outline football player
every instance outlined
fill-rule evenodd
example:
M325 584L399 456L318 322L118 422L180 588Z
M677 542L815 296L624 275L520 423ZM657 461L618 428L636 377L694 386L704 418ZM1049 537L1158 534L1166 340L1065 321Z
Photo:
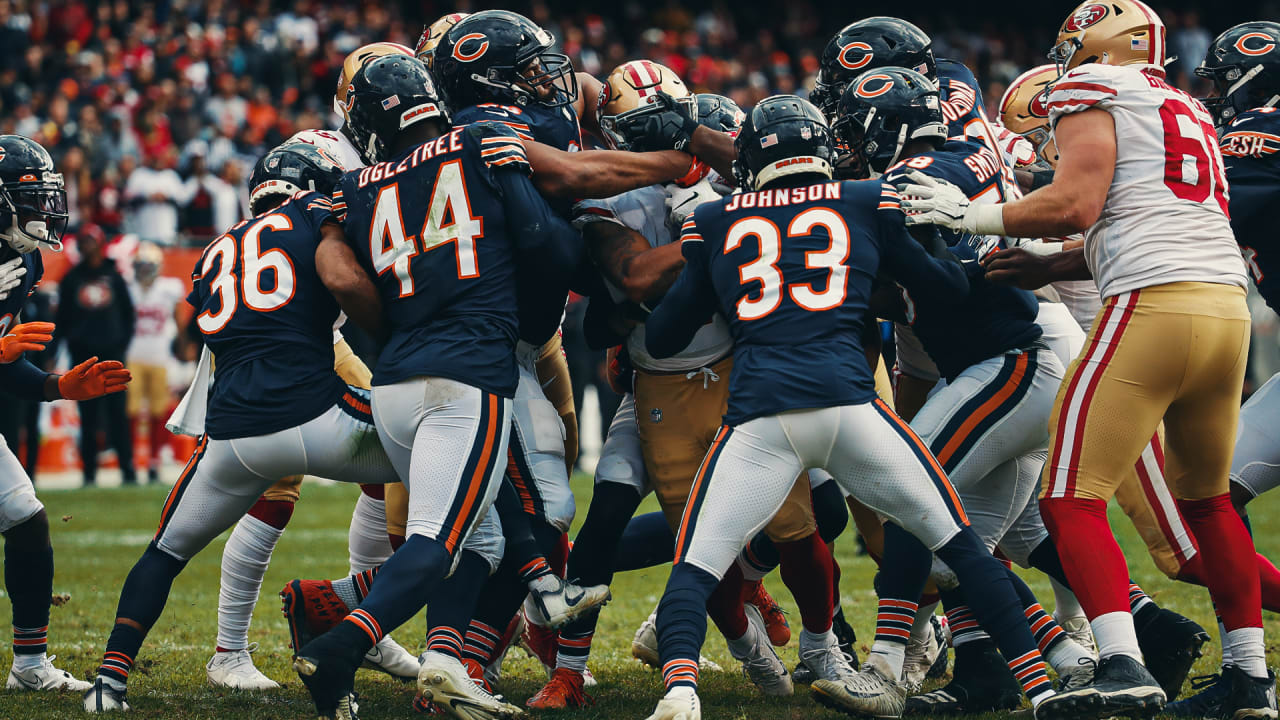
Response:
M1089 616L1101 657L1093 684L1063 694L1046 710L1050 718L1155 712L1165 704L1166 694L1142 663L1128 597L1128 569L1107 523L1106 504L1164 419L1168 449L1164 475L1212 573L1204 577L1227 630L1225 642L1235 667L1225 712L1268 716L1275 712L1274 679L1265 665L1259 583L1252 540L1230 502L1228 477L1250 331L1244 267L1229 224L1224 170L1211 117L1200 102L1164 82L1165 27L1153 10L1137 0L1118 0L1109 4L1084 3L1065 19L1052 54L1062 74L1047 95L1050 120L1060 157L1052 185L1009 203L973 204L961 192L916 174L905 189L909 223L938 225L967 232L1025 237L1059 237L1085 231L1085 247L1052 255L1028 285L1054 279L1095 279L1104 303L1080 357L1071 365L1050 421L1051 448L1041 488L1041 510L1072 586Z
M1035 704L1053 695L1041 659L1006 574L969 527L955 493L926 445L876 397L873 376L859 345L873 278L882 264L913 291L960 299L969 290L964 270L937 241L932 258L903 228L898 194L881 183L831 182L836 144L820 111L795 96L774 96L755 106L736 140L739 195L702 205L681 228L685 269L646 323L646 352L657 359L678 353L717 310L729 320L735 359L725 420L698 472L677 535L676 559L658 615L666 693L650 720L700 719L696 659L705 634L705 601L744 543L778 511L803 467L827 467L846 490L890 518L881 596L876 643L860 674L813 684L818 700L849 711L884 717L901 716L905 698L894 679L900 675L907 635L934 550L983 593L968 599L995 634Z
M464 18L468 17L470 13L449 13L439 18L424 29L414 49L414 55L430 69L434 66L434 50L439 44L445 33Z
M506 465L508 432L520 373L515 346L518 336L517 259L522 270L556 283L571 254L572 228L555 217L529 181L530 170L520 138L506 126L484 123L451 129L450 117L425 66L414 57L378 57L364 66L353 80L348 123L377 164L344 176L334 195L336 232L320 245L320 271L341 281L334 294L351 317L385 343L374 372L371 412L380 419L379 438L409 488L408 538L382 568L367 595L335 627L301 645L294 663L323 717L351 718L353 676L366 651L387 631L410 619L433 595L432 612L458 606L441 583L461 558L459 551L493 504ZM509 717L521 712L475 685L461 662L463 636L457 620L438 624L428 617L433 629L418 677L421 695L459 717ZM411 210L419 202L427 206L425 216Z
M212 685L237 689L262 690L278 688L278 684L259 671L252 662L248 633L252 615L272 553L291 517L301 491L302 475L283 478L269 489L236 525L223 548L218 617L218 634L215 652L205 667ZM365 45L346 56L334 96L334 110L345 120L340 130L300 130L285 142L312 145L342 171L363 167L366 163L353 146L346 123L346 107L351 79L363 64L378 56L412 54L408 47L388 42ZM401 485L361 485L349 530L349 561L352 574L368 571L384 563L392 551L388 535L383 488L394 493ZM418 660L388 635L372 650L366 660L373 667L399 678L416 678ZM371 373L343 338L340 328L347 318L340 314L333 331L335 370L345 383L368 390Z
M61 399L86 400L125 390L132 377L120 362L92 358L61 375L45 373L23 357L25 352L41 352L52 339L53 323L20 323L19 312L44 275L40 248L61 250L61 239L67 223L66 195L62 175L56 172L50 154L34 140L18 135L0 135L0 392L34 403ZM33 483L6 443L0 443L0 533L4 539L5 590L11 603L13 663L5 685L7 690L84 692L91 685L54 666L46 651L54 568L47 513L35 494Z
M375 443L367 391L347 385L334 371L332 329L339 309L316 270L317 247L333 210L328 194L342 170L312 146L293 144L277 148L260 159L250 178L252 217L231 228L207 247L193 271L193 289L187 300L196 309L196 323L218 363L218 378L209 397L205 434L166 501L157 534L125 581L115 622L94 686L84 694L84 709L90 713L127 710L126 681L145 636L163 610L171 584L192 557L243 516L275 481L270 479L305 473L350 482L397 482L399 477L383 449Z
M1238 24L1216 38L1196 73L1213 81L1215 96L1203 100L1218 127L1227 180L1231 187L1230 206L1232 227L1256 286L1270 308L1280 310L1280 292L1271 276L1280 261L1280 248L1275 247L1274 233L1266 231L1271 204L1280 198L1280 80L1280 23L1265 21ZM1243 516L1248 501L1280 484L1274 419L1280 375L1270 379L1242 406L1231 470L1231 499ZM1239 679L1229 648L1223 643L1222 669L1198 694L1167 706L1168 713L1190 717L1221 716L1223 702ZM1266 560L1259 556L1263 608L1275 611L1275 576L1262 565Z

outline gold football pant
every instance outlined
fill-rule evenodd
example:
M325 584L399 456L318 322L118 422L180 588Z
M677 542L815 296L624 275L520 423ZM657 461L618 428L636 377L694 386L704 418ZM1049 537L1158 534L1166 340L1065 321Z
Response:
M131 418L136 418L140 413L145 403L150 418L162 418L169 409L170 394L167 382L167 368L161 364L129 362L128 366L133 378L126 391L127 414Z
M721 425L727 405L732 358L727 358L701 371L660 374L637 369L635 379L635 400L639 433L647 474L670 527L677 531L698 470ZM807 474L802 472L781 508L764 530L774 542L783 543L803 539L816 531Z

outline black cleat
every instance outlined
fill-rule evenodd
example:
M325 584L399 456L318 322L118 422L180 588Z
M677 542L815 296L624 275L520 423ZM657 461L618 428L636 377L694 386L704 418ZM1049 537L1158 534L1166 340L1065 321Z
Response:
M1164 713L1176 717L1199 718L1220 718L1223 703L1230 693L1230 683L1219 674L1191 678L1191 688L1197 693L1166 705Z
M364 654L342 647L330 633L314 639L297 652L292 665L313 699L319 717L323 720L358 720L354 680L356 669L360 667Z
M955 649L954 678L946 686L928 693L907 697L903 715L950 714L965 714L1015 709L1021 704L1022 689L991 640L983 639L962 644Z
M1161 711L1165 703L1165 694L1148 671L1137 659L1124 655L1114 655L1100 661L1092 683L1076 689L1058 693L1044 700L1035 710L1036 720L1088 720L1092 718L1107 718L1120 715L1149 719Z
M850 657L850 665L855 668L861 667L856 649L856 643L857 639L855 631L845 618L842 608L838 607L833 618L832 629L837 639L841 651Z
M1266 678L1253 678L1235 666L1225 666L1222 672L1222 682L1229 686L1228 694L1223 700L1218 717L1228 720L1277 720L1276 682L1275 674L1269 670Z
M1201 647L1211 639L1204 628L1195 622L1177 613L1154 605L1146 606L1133 616L1138 642L1149 672L1163 690L1168 700L1172 701L1177 698L1194 663L1201 654Z

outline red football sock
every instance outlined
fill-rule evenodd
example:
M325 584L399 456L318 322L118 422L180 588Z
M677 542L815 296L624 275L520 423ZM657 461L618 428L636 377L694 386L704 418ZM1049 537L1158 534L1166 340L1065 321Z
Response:
M840 566L834 555L830 555L831 559L832 575L832 593L833 611L841 606L840 591L840 581L842 574Z
M567 533L562 533L560 536L556 546L546 559L552 570L556 575L562 578L565 576L570 545Z
M287 525L294 511L294 503L286 500L268 500L261 498L249 509L248 514L276 529L283 530Z
M360 488L362 493L376 500L385 500L385 487L381 484L360 484Z
M172 435L165 426L166 420L162 417L151 417L148 436L149 466L153 468L158 468L160 462L162 449L168 445L172 439Z
M833 562L831 554L816 532L803 539L785 543L775 543L780 559L780 573L783 581L791 592L798 606L805 629L814 634L824 633L831 629L833 610L832 603L834 574L832 568Z
M393 552L396 550L406 542L406 537L403 535L388 533L388 537L389 543L393 550Z
M1215 497L1199 500L1178 499L1177 504L1198 542L1204 568L1211 567L1216 571L1203 573L1206 585L1228 631L1248 627L1261 627L1261 593L1257 555L1251 538L1241 519L1232 506L1228 492Z
M707 602L707 613L727 640L741 638L748 630L748 621L743 608L747 586L741 571L737 563L733 563Z
M1076 498L1042 498L1040 502L1041 516L1056 545L1062 565L1072 588L1089 618L1113 612L1129 612L1129 575L1123 554L1115 539L1108 522L1106 501Z
M1262 606L1266 610L1273 612L1280 612L1280 570L1266 557L1258 553L1256 559L1259 572Z

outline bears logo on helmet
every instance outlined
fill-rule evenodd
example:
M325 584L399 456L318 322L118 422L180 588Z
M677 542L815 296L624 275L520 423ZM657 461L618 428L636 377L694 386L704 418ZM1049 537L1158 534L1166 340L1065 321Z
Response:
M852 70L857 70L862 68L871 62L874 57L873 49L869 44L862 42L853 42L843 47L838 57L839 64L843 67Z
M1109 14L1109 10L1105 5L1099 4L1090 4L1079 8L1068 20L1065 27L1066 31L1075 32L1090 27L1103 19Z
M455 59L464 62L471 62L476 60L483 56L488 50L490 45L485 35L478 33L472 33L462 36L455 45L452 54ZM469 52L464 50L464 45L474 41L479 41L479 45L474 50Z
M866 75L860 79L855 89L856 94L865 98L873 98L882 95L890 90L894 84L894 79L888 75L880 73ZM874 82L880 83L874 87L869 87Z
M1272 51L1276 47L1276 43L1270 35L1259 32L1253 32L1245 34L1238 38L1234 46L1236 50L1245 55L1252 56L1257 56L1264 55ZM1253 43L1253 47L1250 47L1249 40L1258 40L1262 42Z

